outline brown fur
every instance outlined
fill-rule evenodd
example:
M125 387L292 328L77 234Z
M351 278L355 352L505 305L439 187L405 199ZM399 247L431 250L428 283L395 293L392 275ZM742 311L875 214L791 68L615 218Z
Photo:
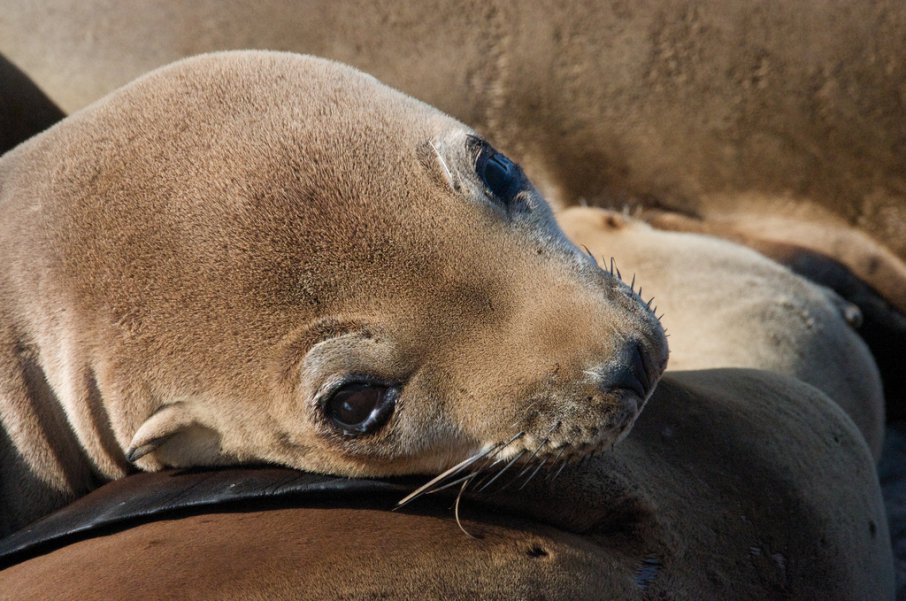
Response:
M0 279L0 397L2 532L15 528L106 480L129 473L128 456L140 456L140 469L262 461L333 474L374 475L435 472L525 431L500 457L538 449L541 458L559 448L567 460L613 444L627 432L645 400L614 383L640 348L653 384L666 364L666 342L657 320L632 292L564 238L543 199L528 185L506 210L479 181L467 139L471 129L355 70L329 61L280 53L248 52L202 56L150 74L17 148L0 160L0 253L4 258ZM343 436L324 415L326 391L342 378L367 377L399 387L400 396L388 425L368 437Z
M871 457L858 431L840 410L818 390L782 375L746 370L668 372L624 443L578 468L569 468L551 484L536 477L525 490L462 500L463 526L480 539L466 537L452 521L449 498L395 513L364 508L303 508L211 514L148 524L74 544L0 572L0 590L15 591L17 600L62 599L98 600L124 597L206 599L549 599L555 601L595 599L698 601L738 600L871 601L893 598L893 579L884 513Z
M906 308L906 132L904 84L906 80L906 6L900 0L771 2L755 5L745 0L670 0L649 4L571 0L514 3L497 0L452 4L439 1L379 2L170 0L135 7L111 0L56 0L39 3L11 0L0 23L0 49L18 62L69 111L81 107L146 71L193 53L233 48L285 49L322 55L355 65L459 118L496 141L532 173L543 193L558 205L572 205L584 199L593 204L662 206L726 223L758 240L793 241L842 261L903 312Z
M660 231L641 221L619 213L591 208L570 208L558 214L558 221L571 239L598 256L615 256L625 279L638 275L637 287L643 287L645 300L652 296L671 338L671 368L680 370L731 367L763 369L788 374L816 387L838 403L858 426L876 459L880 456L884 427L884 398L877 367L869 351L852 326L859 321L859 311L830 290L811 283L747 248L708 236Z
M830 255L802 246L799 242L800 236L793 234L785 238L762 220L757 220L743 228L732 222L720 220L694 218L674 212L655 209L640 211L638 216L658 229L704 234L721 237L748 246L806 278L831 289L858 308L862 317L857 331L871 351L881 373L887 402L886 411L888 420L906 418L906 372L901 367L901 359L906 353L906 316L861 279L848 267Z

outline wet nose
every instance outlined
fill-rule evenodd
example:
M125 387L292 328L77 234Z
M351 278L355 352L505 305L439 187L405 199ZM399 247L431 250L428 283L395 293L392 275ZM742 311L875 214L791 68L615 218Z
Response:
M630 391L638 395L641 399L645 399L651 391L654 381L651 360L642 344L637 341L628 341L622 350L622 356L615 369L608 370L603 374L600 385L605 392L613 392L621 390Z

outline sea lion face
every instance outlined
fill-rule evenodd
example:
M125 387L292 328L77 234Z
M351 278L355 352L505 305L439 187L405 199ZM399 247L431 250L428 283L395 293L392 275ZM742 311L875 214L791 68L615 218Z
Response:
M565 239L546 204L519 168L464 125L347 67L319 59L274 53L222 53L187 60L149 75L79 115L43 142L71 159L45 180L55 187L54 202L42 208L42 240L57 253L47 260L60 293L45 302L69 299L65 316L53 305L44 309L66 323L67 336L45 327L40 352L55 357L87 342L67 366L87 361L119 443L142 468L261 461L334 474L377 475L433 472L490 449L498 459L520 456L566 460L608 447L627 433L665 367L668 349L658 320L630 288Z
M407 149L414 172L405 190L387 182L382 198L407 198L408 209L387 208L387 219L402 218L379 235L379 248L358 248L346 239L340 246L357 249L354 256L398 256L398 260L368 262L367 272L347 281L348 291L330 295L338 309L317 320L302 336L310 338L299 364L296 397L305 403L305 424L298 446L322 457L325 471L335 471L339 457L353 474L432 472L487 449L508 443L497 459L528 453L538 458L572 459L605 448L627 433L666 364L666 345L660 325L634 292L565 239L547 205L517 166L461 124L447 124L429 139L413 138ZM413 235L387 238L386 231L412 231ZM386 156L406 149L386 149ZM344 271L364 268L350 264Z

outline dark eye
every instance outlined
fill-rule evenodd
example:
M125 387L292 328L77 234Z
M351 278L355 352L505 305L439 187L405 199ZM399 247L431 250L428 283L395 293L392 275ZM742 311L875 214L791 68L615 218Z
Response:
M376 430L385 423L394 410L397 396L396 389L388 386L370 384L366 383L351 383L342 386L329 398L325 405L326 414L332 421L337 426L347 435L356 435L369 433Z
M476 162L476 172L491 193L506 204L510 204L518 193L525 188L525 179L521 169L508 158L486 143L481 143L479 152Z

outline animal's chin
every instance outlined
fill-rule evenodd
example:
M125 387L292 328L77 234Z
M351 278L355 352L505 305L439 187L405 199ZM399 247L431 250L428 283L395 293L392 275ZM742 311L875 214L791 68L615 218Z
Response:
M491 452L490 465L481 465L482 470L493 469L503 463L512 463L514 468L537 464L545 470L557 469L563 465L579 462L597 454L611 449L628 435L645 402L634 390L619 390L614 393L615 399L614 406L603 421L586 424L555 421L554 426L533 433L521 432L514 435L511 439L485 445L484 449L499 448L496 452Z
M462 493L468 490L479 493L488 489L492 491L512 487L520 490L540 474L554 480L567 465L578 463L611 448L627 434L639 413L644 400L631 390L620 389L613 392L613 403L600 419L587 423L552 419L553 424L519 431L504 440L487 442L457 462L450 461L443 468L435 471L436 476L399 501L400 507L422 496L457 486Z
M593 427L571 438L567 437L554 440L543 446L527 446L509 453L510 458L515 456L522 452L526 454L518 463L545 461L553 465L576 463L599 453L610 450L627 435L631 429L632 418L624 429L607 429L603 431L599 428Z
M644 405L645 399L636 391L628 389L618 389L611 392L611 406L599 421L591 423L564 423L548 436L548 454L563 447L569 451L570 456L580 459L586 455L610 448L624 438L630 432Z

